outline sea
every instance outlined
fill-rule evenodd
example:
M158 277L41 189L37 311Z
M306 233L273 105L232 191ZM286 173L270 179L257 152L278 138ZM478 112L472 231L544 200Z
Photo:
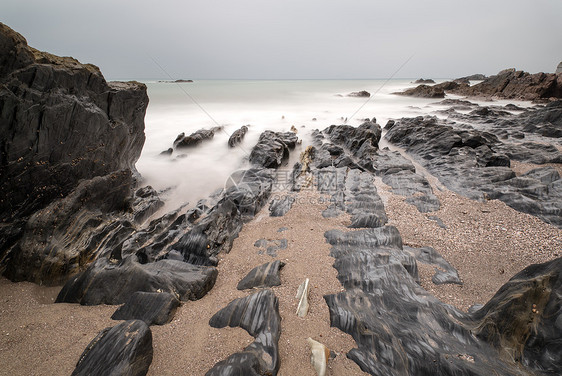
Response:
M283 168L289 170L298 156L311 142L310 134L313 129L322 130L333 124L346 124L357 126L367 119L375 118L382 127L391 119L424 115L446 116L435 111L448 107L437 104L441 99L416 98L392 94L414 86L412 79L393 79L389 80L196 80L192 82L154 81L144 81L148 89L149 103L145 119L146 142L136 166L146 183L161 192L166 204L165 210L171 210L183 205L189 207L224 186L233 172L248 167L248 158L261 133L266 130L287 131L294 127L302 142L292 154L291 158ZM205 141L196 147L176 151L170 156L162 156L161 152L171 147L178 134L183 133L187 135L200 129L209 129L219 126L223 128L209 141ZM248 131L242 143L234 148L228 147L227 142L231 134L244 125L248 126ZM349 93L363 91L371 93L370 97L349 97Z

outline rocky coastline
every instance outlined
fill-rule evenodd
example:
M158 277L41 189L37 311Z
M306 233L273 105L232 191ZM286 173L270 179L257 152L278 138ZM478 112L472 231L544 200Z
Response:
M152 375L178 373L216 375L338 374L355 375L548 375L562 373L562 254L562 75L506 70L472 85L462 81L420 86L401 94L443 99L447 92L468 97L437 103L448 119L431 116L390 120L383 129L373 117L355 126L343 124L318 129L294 166L287 190L273 195L278 169L284 167L300 140L295 132L263 131L248 157L250 167L231 176L232 183L191 207L160 213L164 203L156 190L144 184L135 167L144 143L144 116L149 102L145 85L135 82L107 82L96 66L34 50L19 33L0 23L0 272L8 279L0 282L4 331L0 341L1 359L11 374L29 374L27 367L45 367L45 373ZM459 261L463 231L488 225L458 218L477 212L522 220L509 229L520 233L522 254L465 254L466 262ZM470 292L473 281L484 278L473 264L505 265L477 302ZM179 135L168 154L210 142L218 128ZM48 344L42 352L52 359L43 360L31 343L51 341L62 328L71 328L75 315L82 326L72 332L63 352ZM512 106L482 106L470 101L472 97L520 99L549 102L527 109ZM37 304L11 291L38 285L55 300ZM243 125L224 147L236 146L249 129ZM7 359L28 349L32 360ZM445 295L451 291L464 297L461 305ZM486 243L490 247L509 241L499 236ZM362 90L350 96L369 97ZM33 311L49 313L44 319Z

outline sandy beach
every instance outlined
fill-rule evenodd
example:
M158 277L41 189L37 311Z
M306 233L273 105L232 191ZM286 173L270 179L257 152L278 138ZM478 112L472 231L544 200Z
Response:
M355 344L350 336L330 326L328 309L322 296L342 291L323 232L332 229L345 229L350 220L346 215L328 219L320 215L327 206L327 198L312 191L302 191L290 211L284 217L270 217L267 206L250 222L245 224L230 253L221 255L218 278L213 289L203 299L183 303L170 324L152 327L154 356L148 375L202 375L217 362L242 349L254 340L241 328L214 329L207 324L211 316L234 299L248 295L253 291L238 291L235 286L255 266L277 259L287 263L281 271L282 286L272 288L279 300L279 308L282 319L282 332L279 345L281 361L280 375L316 375L309 361L309 350L306 338L311 337L329 347L337 356L329 362L328 375L364 375L355 363L344 356ZM432 246L457 269L464 284L435 286L431 281L433 269L418 262L422 286L443 301L465 311L474 303L484 303L512 276L530 264L544 262L560 256L562 245L562 231L532 216L515 211L499 201L476 202L452 193L433 180L432 185L442 205L439 211L423 214L404 201L404 197L393 194L392 189L377 179L376 186L384 202L390 225L398 227L405 244L413 247ZM110 317L116 306L84 306L53 303L59 288L38 286L30 283L13 283L3 278L0 282L1 317L0 354L0 375L37 375L70 374L83 350L101 329L116 324ZM298 302L294 299L297 287L306 277L311 279L310 310L306 318L298 318L295 313ZM253 245L261 238L269 240L287 239L288 247L277 251L275 258ZM442 228L431 217L438 217L446 228Z

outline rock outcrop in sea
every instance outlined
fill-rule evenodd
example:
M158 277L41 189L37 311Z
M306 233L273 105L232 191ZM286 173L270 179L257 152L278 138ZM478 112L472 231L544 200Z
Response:
M552 98L562 98L562 75L555 73L540 73L532 74L512 68L504 70L493 76L486 78L481 82L471 86L469 86L467 80L461 79L431 86L423 85L394 94L412 96L434 98L443 98L446 92L466 96L486 98L499 98L523 100L536 101L541 101L548 100Z

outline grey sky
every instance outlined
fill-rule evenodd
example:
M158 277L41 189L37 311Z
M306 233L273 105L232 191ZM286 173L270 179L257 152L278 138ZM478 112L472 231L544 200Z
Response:
M3 0L0 4L0 21L24 35L32 47L99 65L106 77L112 79L130 79L165 78L164 74L150 58L155 59L173 78L387 78L413 54L412 59L398 72L397 77L457 77L474 73L493 74L504 68L513 67L532 72L553 72L562 58L562 4L561 0L461 1L451 0L367 1L299 0L178 1L162 0L158 1L132 0L119 1Z

